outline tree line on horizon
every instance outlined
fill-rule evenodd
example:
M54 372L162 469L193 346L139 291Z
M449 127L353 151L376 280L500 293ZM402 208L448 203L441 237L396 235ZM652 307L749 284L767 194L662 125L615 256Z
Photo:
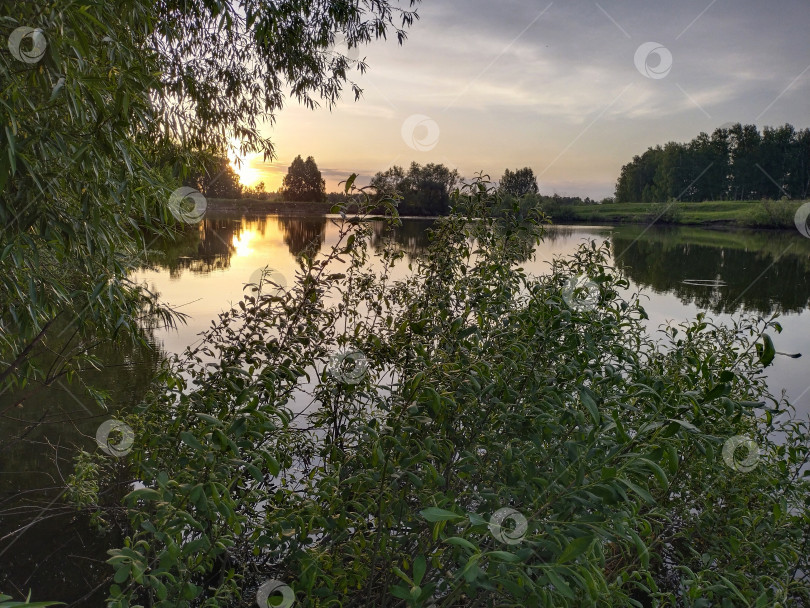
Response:
M702 132L688 143L670 142L650 148L622 167L616 186L615 202L664 202L673 200L695 202L714 200L798 199L807 197L810 190L810 129L796 130L790 123L779 127L766 127L760 132L755 125L737 123L727 128L719 127L710 135Z
M345 192L326 192L325 182L313 156L304 159L299 154L292 162L277 192L268 192L263 181L252 187L243 186L226 157L214 156L187 177L183 184L195 188L208 197L230 199L248 198L278 202L324 202L334 204L351 202ZM400 215L437 216L449 214L452 192L467 181L456 169L452 169L441 163L428 163L422 165L414 161L407 168L397 165L376 173L371 179L368 187L372 192L372 199L379 202L386 198L397 197ZM501 196L504 208L510 206L514 199L521 199L521 207L555 208L578 204L597 204L593 199L558 195L540 195L535 173L529 166L513 170L506 168L500 179L491 183ZM611 202L610 198L599 202Z
M570 205L616 202L663 202L675 200L689 202L716 200L801 199L810 196L810 129L796 130L790 123L779 127L766 127L760 132L755 125L736 124L718 128L710 135L702 132L688 143L670 142L652 147L622 166L613 198L608 197L598 201L577 196L541 195L532 169L528 167L514 170L507 169L494 185L504 197L528 198L538 207L560 208ZM253 187L244 187L226 157L212 157L204 168L192 173L184 182L211 198L252 198L264 200L343 203L347 196L341 192L327 193L321 173L313 156L304 159L299 154L292 162L278 192L267 192L263 181ZM457 171L439 163L420 164L414 161L407 169L397 165L376 173L368 184L378 200L393 196L399 197L399 210L402 215L444 215L448 213L452 192L466 180Z

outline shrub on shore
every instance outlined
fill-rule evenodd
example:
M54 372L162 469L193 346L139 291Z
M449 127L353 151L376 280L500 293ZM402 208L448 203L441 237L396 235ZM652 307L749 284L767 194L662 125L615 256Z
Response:
M555 260L550 273L531 277L521 267L542 232L537 213L490 215L501 204L487 183L478 180L453 198L454 215L436 221L427 255L411 262L413 273L397 280L388 272L402 254L387 248L383 273L368 267L370 225L345 219L332 253L299 259L300 269L282 290L271 274L260 279L236 308L221 315L201 344L167 365L150 399L131 421L139 440L130 462L143 485L126 498L132 528L124 546L111 553L116 582L108 605L122 608L146 597L150 606L253 605L257 594L272 591L303 606L629 606L790 605L810 601L810 589L802 577L808 570L808 481L801 471L808 458L807 423L789 420L790 405L767 394L762 370L775 356L771 333L780 329L776 320L750 319L719 327L702 314L683 326L663 328L659 342L644 333L646 314L637 295L623 295L628 280L608 264L608 250L592 241L569 258ZM395 207L385 202L390 223L396 223Z

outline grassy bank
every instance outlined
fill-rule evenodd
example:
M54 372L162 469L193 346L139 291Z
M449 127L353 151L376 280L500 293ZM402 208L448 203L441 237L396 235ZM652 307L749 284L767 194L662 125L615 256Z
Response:
M546 211L554 221L622 224L627 223L649 223L653 221L664 224L699 225L722 225L759 228L793 229L795 212L804 201L715 201L717 202L639 203L616 203L597 205L568 205L551 208Z

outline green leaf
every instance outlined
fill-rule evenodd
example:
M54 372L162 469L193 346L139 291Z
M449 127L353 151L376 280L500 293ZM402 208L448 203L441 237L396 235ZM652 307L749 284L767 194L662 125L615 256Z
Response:
M619 481L625 485L632 490L648 503L655 503L654 499L649 492L635 483L627 479L620 478Z
M643 567L646 568L649 566L649 562L650 558L648 549L640 537L633 529L628 531L633 541L637 551Z
M391 588L391 594L400 599L407 600L411 599L410 593L409 589L399 585Z
M493 557L502 561L511 562L517 562L522 561L520 557L512 553L499 550L494 551L486 552L486 555Z
M595 399L595 395L587 387L581 387L579 392L581 400L588 410L595 424L599 425L601 421L601 416Z
M464 538L460 537L452 537L444 539L446 543L462 547L467 548L474 551L479 551L478 547L471 542Z
M662 467L653 461L649 459L645 458L640 458L639 460L652 470L654 475L662 488L666 488L669 484L668 478L665 472Z
M703 403L706 403L718 398L727 393L729 387L725 384L721 383L716 385L705 394L702 400Z
M695 432L699 432L699 430L696 426L689 422L684 420L678 419L668 419L668 421L676 424L681 426L686 429Z
M545 572L551 582L554 586L561 594L570 599L574 599L575 595L571 589L565 581L552 567L545 571Z
M759 360L762 365L766 367L772 362L775 356L775 348L772 340L768 334L763 333L763 343L761 349L757 349L759 353Z
M589 535L577 538L568 543L567 545L556 561L559 563L563 563L571 561L588 550L592 543L594 537Z
M141 488L133 491L126 495L125 500L133 505L136 500L158 500L162 498L162 496L160 492L154 489L148 488Z
M192 448L197 451L204 451L205 449L203 446L191 432L187 431L183 431L180 433L180 437L183 442Z
M347 194L350 190L357 177L357 173L352 173L346 181L346 183L344 189L344 190Z
M436 507L429 507L419 512L428 522L434 522L456 520L464 519L464 516L462 516L450 511Z
M413 569L414 574L413 579L415 585L418 586L420 585L425 573L426 569L426 561L424 556L420 555L414 560Z

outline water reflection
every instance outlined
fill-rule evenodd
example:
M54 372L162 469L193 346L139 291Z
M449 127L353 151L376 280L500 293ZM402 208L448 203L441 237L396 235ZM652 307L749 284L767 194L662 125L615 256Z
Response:
M151 260L160 268L168 271L171 279L178 279L185 270L193 274L204 275L229 269L235 257L244 257L253 253L253 245L276 241L283 242L290 256L296 257L307 251L316 252L322 249L327 237L327 227L331 231L335 230L327 216L217 216L205 218L199 225L189 227L173 240L165 240L154 243L150 249L161 252L159 258ZM410 258L420 255L427 248L429 237L426 229L433 224L433 220L406 220L390 234L385 221L372 221L373 232L372 247L379 252L390 235L396 244Z
M656 228L645 231L643 227L623 227L612 232L611 245L616 265L624 270L635 284L658 293L671 293L684 303L718 314L732 314L742 309L766 315L776 312L797 314L808 307L810 279L810 241L792 233L766 233L751 231L720 232L682 228Z
M635 284L656 293L671 293L684 303L718 314L728 314L744 309L766 314L774 312L800 312L808 307L810 276L810 240L791 233L759 231L722 231L683 227L620 226L613 229L593 228L589 234L597 240L609 239L616 265L626 272ZM233 265L233 258L249 256L255 249L272 242L283 243L290 257L294 258L305 251L316 252L325 248L337 229L327 217L285 216L208 217L197 227L190 229L173 242L158 243L152 247L164 252L157 265L176 280L186 271L199 276L227 270ZM421 255L429 245L429 229L435 220L406 219L391 233L384 221L373 221L371 246L379 253L389 238L411 259ZM546 232L538 253L563 247L566 251L583 240L583 227L551 226Z
M284 235L283 239L291 255L297 256L306 251L313 253L319 251L324 241L327 220L325 216L315 217L289 217L278 217L278 223Z
M399 250L403 251L408 259L414 259L425 252L429 244L430 237L429 230L436 221L432 219L403 219L401 225L392 231L388 227L386 223L379 221L373 222L372 245L378 253L381 252L390 238Z

